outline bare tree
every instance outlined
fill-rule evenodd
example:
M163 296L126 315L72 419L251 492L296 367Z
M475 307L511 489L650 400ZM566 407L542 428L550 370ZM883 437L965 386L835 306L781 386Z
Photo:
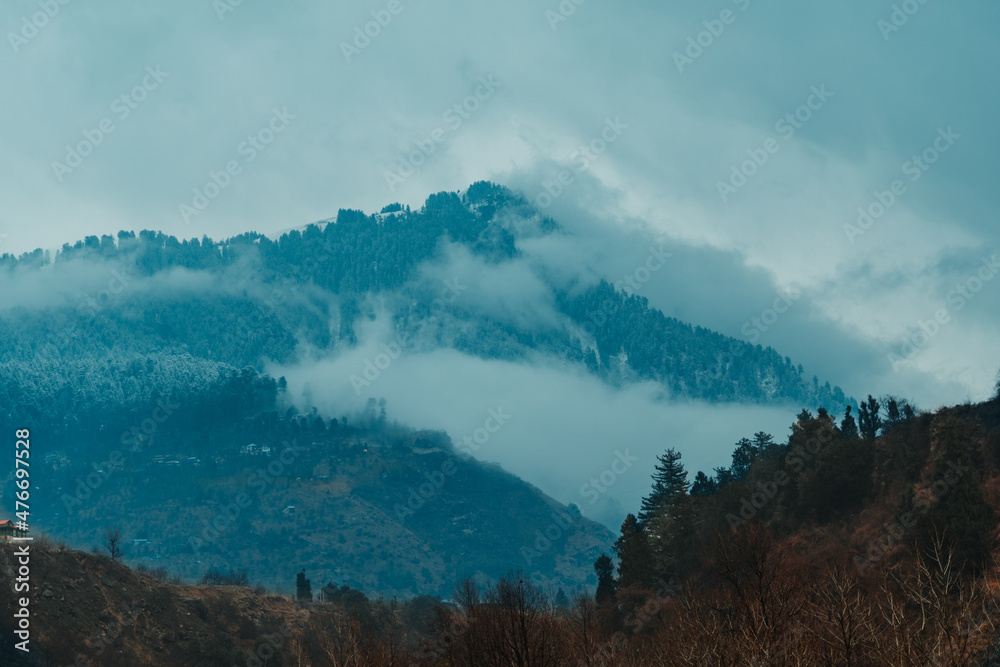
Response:
M814 584L807 609L812 622L811 635L818 642L814 650L828 664L840 664L850 667L871 663L874 659L872 654L881 637L877 629L877 609L868 591L848 564L832 563L828 568L825 577Z
M113 560L117 560L121 558L123 554L121 545L123 540L120 529L116 526L106 528L104 535L104 546Z

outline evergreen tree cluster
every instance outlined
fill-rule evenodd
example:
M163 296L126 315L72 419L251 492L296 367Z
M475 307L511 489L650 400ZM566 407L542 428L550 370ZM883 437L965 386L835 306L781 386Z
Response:
M986 496L985 479L988 451L970 444L977 438L973 421L939 416L929 437L936 443L932 449L922 430L928 423L907 400L889 396L878 399L870 396L860 405L861 427L853 420L853 406L846 406L839 428L827 409L820 407L815 415L804 409L797 417L786 443L777 443L768 433L758 432L735 443L731 467L717 468L713 477L699 470L689 488L680 453L671 447L658 457L649 494L642 499L638 515L628 514L614 547L617 564L605 553L594 564L598 580L596 604L611 610L643 591L651 592L659 581L683 580L698 571L699 559L709 559L732 535L765 527L780 535L811 526L824 526L857 517L860 510L890 489L909 488L898 509L910 532L903 528L905 539L893 533L891 544L907 544L915 555L943 550L953 555L955 566L966 572L980 572L990 561L998 519Z
M553 300L571 324L556 327L542 322L515 323L476 309L474 299L455 298L442 309L442 284L427 280L423 267L443 259L446 247L460 246L482 262L497 264L518 258L517 239L563 233L557 224L533 208L524 198L494 183L478 182L462 194L447 191L430 196L419 211L392 204L376 215L342 209L333 220L289 231L274 239L251 231L222 241L177 238L154 231L88 237L51 255L44 252L0 256L0 278L15 287L21 280L36 280L43 270L64 284L74 284L76 274L116 276L113 289L100 289L37 307L16 307L0 311L0 335L7 343L0 352L0 362L67 361L129 355L190 355L235 367L263 370L268 362L295 363L302 349L329 350L358 342L355 327L387 308L399 339L420 346L450 347L488 359L526 360L541 352L578 363L612 384L653 379L675 395L709 400L763 403L791 401L827 406L852 403L839 388L802 379L802 369L770 348L757 347L665 316L640 297L627 295L605 282L573 292L551 283ZM469 283L470 276L455 276L460 283Z

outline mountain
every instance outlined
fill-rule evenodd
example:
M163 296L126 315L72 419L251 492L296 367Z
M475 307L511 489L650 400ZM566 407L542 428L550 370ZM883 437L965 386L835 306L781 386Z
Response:
M348 378L323 378L323 383L341 382L370 397L365 410L315 404L309 384L294 390L268 370L339 355L371 339L374 325L387 323L378 341L386 361L405 352L450 349L480 359L528 362L553 358L616 388L642 381L659 383L663 399L756 404L829 406L831 410L855 403L839 389L802 379L802 371L776 352L669 318L622 285L565 278L526 262L521 245L567 233L555 222L503 187L481 181L464 192L431 195L420 211L390 204L375 216L342 209L334 219L271 239L252 232L217 243L209 238L182 240L149 231L87 238L52 255L43 251L0 258L0 420L1 430L30 429L35 442L33 480L40 488L32 504L34 526L79 547L100 543L103 530L117 525L134 545L128 557L156 559L189 579L226 564L247 568L254 580L275 587L287 585L294 571L307 566L328 580L393 595L446 594L463 574L495 577L513 565L524 567L537 583L574 589L594 582L593 557L611 546L612 533L500 469L459 454L446 435L398 426L373 395L367 366ZM492 284L494 299L464 297L473 278ZM3 502L13 509L13 479L7 479Z
M207 238L180 241L156 232L87 238L51 256L39 250L19 257L0 256L0 277L10 285L71 281L78 272L103 273L108 279L94 292L36 309L20 303L0 316L0 336L8 343L0 353L6 378L28 371L35 360L125 353L154 354L169 352L262 370L264 360L285 363L302 359L305 350L338 351L358 342L358 326L387 311L395 338L414 348L448 347L487 359L526 359L541 353L582 365L609 383L656 380L670 397L750 403L789 403L838 410L855 402L836 387L803 379L801 369L774 350L728 337L663 315L625 285L560 280L540 268L533 271L554 311L543 316L518 318L490 304L462 300L464 275L435 281L426 270L458 256L468 264L502 272L522 256L518 243L566 232L519 196L499 186L480 181L461 194L446 191L429 197L420 212L390 205L377 215L342 209L333 221L291 231L274 240L252 232L218 243Z
M100 369L79 364L46 374L55 400L50 406L57 418L41 412L30 429L35 462L31 479L42 490L32 496L32 526L79 546L101 545L106 529L117 526L127 539L126 558L168 566L172 572L195 580L211 567L238 566L249 570L255 582L277 588L289 585L296 570L305 567L330 581L394 595L447 594L461 575L496 577L520 565L536 582L575 589L592 581L591 561L612 542L609 531L504 471L456 451L446 434L418 432L388 423L384 412L329 419L275 408L287 400L281 385L248 369L240 371L187 357L109 358ZM99 375L107 392L79 391L90 375ZM3 503L13 509L15 488L12 474L4 483ZM87 407L76 413L62 406Z

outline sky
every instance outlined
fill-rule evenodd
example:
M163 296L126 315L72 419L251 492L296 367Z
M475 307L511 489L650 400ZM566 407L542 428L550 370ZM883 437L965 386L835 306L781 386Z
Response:
M155 229L179 236L223 238L250 230L269 233L332 217L342 207L374 212L395 200L418 208L429 194L489 179L522 192L567 229L568 236L525 242L525 260L589 278L632 276L656 247L671 255L639 291L667 314L775 349L852 395L902 394L926 409L990 396L1000 359L994 335L1000 319L1000 236L996 222L1000 137L995 128L999 43L990 35L1000 16L997 3L848 0L836 3L744 0L615 3L577 0L495 3L388 1L344 3L183 0L165 4L10 0L1 9L0 83L7 92L0 140L0 252L17 253L123 229Z

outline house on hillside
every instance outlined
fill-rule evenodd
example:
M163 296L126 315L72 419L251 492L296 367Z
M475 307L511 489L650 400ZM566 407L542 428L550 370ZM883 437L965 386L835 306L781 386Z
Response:
M12 520L0 520L0 543L9 542L16 538L27 536L27 531L19 530Z
M321 588L318 595L319 602L334 602L341 594L338 588L331 582Z

